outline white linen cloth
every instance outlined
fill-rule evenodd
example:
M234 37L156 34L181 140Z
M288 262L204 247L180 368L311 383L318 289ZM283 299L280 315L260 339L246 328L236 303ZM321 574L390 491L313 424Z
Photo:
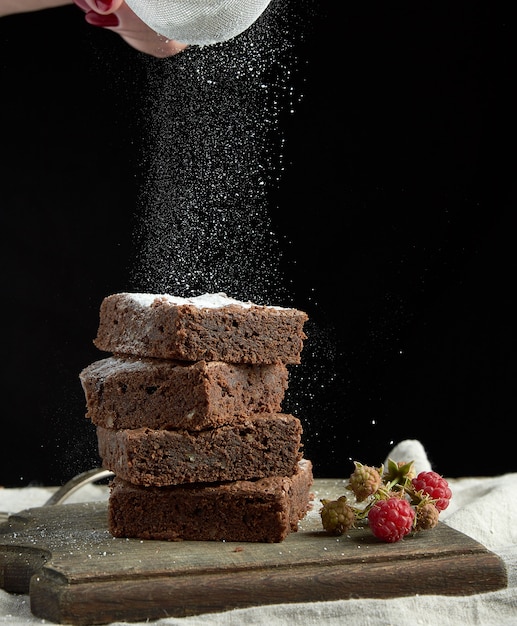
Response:
M517 472L495 476L448 479L453 495L449 507L441 513L440 520L461 532L475 539L502 559L508 571L508 586L497 591L467 596L418 595L384 600L374 599L357 599L337 601L270 605L181 618L165 618L151 622L156 626L290 626L302 624L306 626L390 626L517 626ZM29 596L13 594L0 590L0 623L12 626L28 626L53 623L33 616L30 610ZM12 513L28 508L43 505L49 496L49 489L27 487L19 489L0 489L0 510ZM425 451L418 440L406 440L397 445L388 455L395 460L407 461L414 460L417 472L430 468ZM88 485L72 495L67 502L107 499L107 487ZM149 622L117 622L111 626L143 626Z

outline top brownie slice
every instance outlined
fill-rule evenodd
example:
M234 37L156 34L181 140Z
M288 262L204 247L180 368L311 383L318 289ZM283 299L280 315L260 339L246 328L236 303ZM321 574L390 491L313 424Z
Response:
M222 293L208 294L190 298L177 297L166 294L118 293L106 297L101 304L99 325L94 344L99 350L120 354L186 361L221 361L229 363L266 364L272 363L299 364L305 336L303 327L308 318L306 313L297 309L261 305L235 300Z

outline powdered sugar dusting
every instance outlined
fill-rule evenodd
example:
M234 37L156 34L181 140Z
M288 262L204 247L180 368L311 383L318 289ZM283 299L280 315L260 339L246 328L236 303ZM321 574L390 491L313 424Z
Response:
M253 27L231 42L186 50L179 55L158 64L150 60L145 87L146 94L142 166L143 178L138 205L139 216L134 234L135 257L131 270L134 291L175 294L187 297L198 294L224 292L244 301L267 304L283 304L294 301L283 274L282 247L271 218L270 194L276 187L283 172L283 133L279 124L280 117L294 110L293 74L296 68L293 43L298 35L295 24L300 18L281 3L272 3Z
M140 359L122 358L111 356L95 362L86 367L80 375L81 379L88 373L94 372L96 376L102 379L107 377L116 372L132 372L145 371L148 366L142 361Z
M248 309L254 306L263 306L254 304L250 301L242 301L232 298L221 292L217 293L207 293L192 297L181 297L168 294L132 293L124 294L136 304L142 307L151 307L155 301L161 300L175 306L194 306L197 308L221 308L226 306L233 305ZM264 308L270 309L285 310L284 307L274 306L268 306Z

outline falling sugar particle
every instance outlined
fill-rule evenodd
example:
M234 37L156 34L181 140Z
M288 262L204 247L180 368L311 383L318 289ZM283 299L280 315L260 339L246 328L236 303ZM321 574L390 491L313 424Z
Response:
M132 261L131 278L134 288L141 291L166 292L184 296L223 291L234 297L260 303L289 304L289 294L281 269L281 251L270 219L269 193L280 177L283 140L279 127L279 116L295 110L293 89L290 83L296 63L293 53L296 27L286 31L284 9L273 2L261 21L231 42L189 49L163 62L148 61L147 95L143 103L146 117L142 153L143 180L139 197L137 225L135 231L135 255Z

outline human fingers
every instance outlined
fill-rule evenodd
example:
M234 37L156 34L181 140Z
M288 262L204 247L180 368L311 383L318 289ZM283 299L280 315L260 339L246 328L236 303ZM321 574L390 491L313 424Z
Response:
M123 0L74 0L75 4L85 12L85 20L91 25L108 29L116 33L124 39L129 45L137 50L158 58L164 58L172 56L185 49L188 45L167 38L157 33L145 24L126 4Z

